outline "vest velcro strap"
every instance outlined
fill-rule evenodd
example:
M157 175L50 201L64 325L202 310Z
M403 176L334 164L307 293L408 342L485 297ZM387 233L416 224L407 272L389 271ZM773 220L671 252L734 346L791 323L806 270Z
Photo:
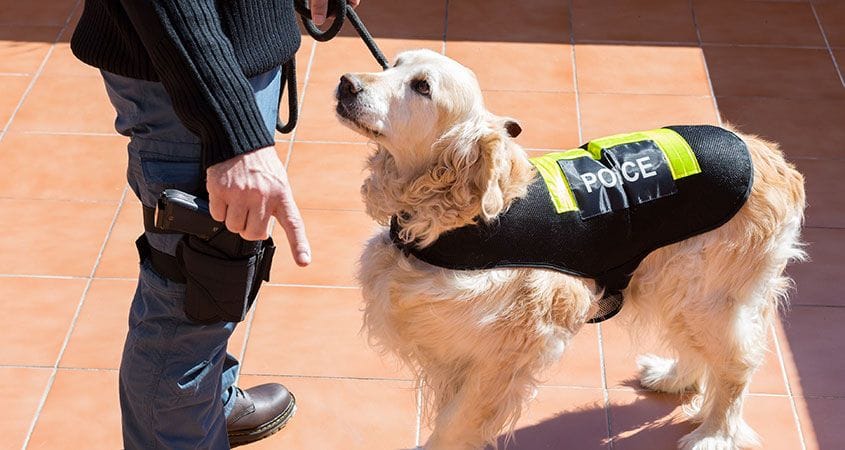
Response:
M149 260L150 264L154 271L164 278L179 283L186 283L186 279L180 268L176 257L160 251L151 246L148 241L146 236L142 234L136 241L136 246L141 261Z

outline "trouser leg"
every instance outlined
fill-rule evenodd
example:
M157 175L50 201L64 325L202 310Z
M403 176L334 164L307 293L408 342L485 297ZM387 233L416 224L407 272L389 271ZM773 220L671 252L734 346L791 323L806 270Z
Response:
M234 404L233 387L239 368L236 358L227 353L227 342L235 327L234 323L196 325L184 315L185 285L164 279L151 268L148 261L142 261L138 284L129 315L129 327L120 368L120 398L123 421L124 446L128 449L229 448L225 419ZM203 187L200 146L197 138L181 125L173 110L169 98L161 85L104 73L107 90L117 113L116 126L119 132L130 137L127 177L133 191L144 205L154 206L156 198L164 189L175 188L191 193L199 193ZM273 71L250 80L269 130L273 128L278 108L279 72ZM173 255L181 235L145 233L150 245L160 251Z

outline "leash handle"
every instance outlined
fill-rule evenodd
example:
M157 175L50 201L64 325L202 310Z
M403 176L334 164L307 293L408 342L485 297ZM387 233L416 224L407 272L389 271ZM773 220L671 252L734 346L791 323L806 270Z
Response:
M277 114L276 128L280 133L285 134L292 132L296 125L298 120L298 96L296 78L296 60L294 56L282 66L281 83L279 94L279 101L280 105L286 88L288 92L288 122L282 122L281 117ZM281 112L281 106L278 111Z
M296 11L300 14L304 27L310 36L319 42L325 42L334 38L340 31L343 25L344 21L348 18L355 29L381 67L386 70L389 66L389 62L377 45L369 32L353 8L347 4L347 0L334 0L328 4L327 16L335 16L331 25L326 31L321 31L313 22L310 10L308 6L308 0L295 0L294 4Z
M347 0L334 0L328 4L327 16L335 16L331 25L326 31L321 31L313 22L310 10L308 6L308 0L294 0L294 8L300 16L304 27L310 36L319 42L325 42L331 40L340 32L345 20L349 19L356 31L380 66L385 70L389 68L389 62L381 51L373 38L353 8L347 4ZM295 55L290 61L284 64L282 70L282 85L280 89L280 104L286 86L288 91L288 120L285 124L277 116L276 129L281 133L286 134L291 132L296 126L298 119L298 102L296 84Z
M325 42L335 37L339 32L348 13L352 8L348 7L346 0L333 0L328 6L327 17L334 15L333 23L325 32L321 31L313 22L310 10L308 6L308 0L296 0L294 4L296 11L300 14L304 27L310 36L319 42Z

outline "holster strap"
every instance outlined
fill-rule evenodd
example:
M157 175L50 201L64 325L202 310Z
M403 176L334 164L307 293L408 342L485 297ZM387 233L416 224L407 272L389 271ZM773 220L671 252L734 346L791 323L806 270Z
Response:
M155 226L156 208L150 207L143 205L143 217L144 227L145 231L152 233L167 234L175 234L179 232L168 230L164 230Z
M176 257L160 251L151 246L148 241L146 236L142 234L136 241L136 245L141 261L148 259L154 271L166 279L179 283L186 283L186 279L180 268Z

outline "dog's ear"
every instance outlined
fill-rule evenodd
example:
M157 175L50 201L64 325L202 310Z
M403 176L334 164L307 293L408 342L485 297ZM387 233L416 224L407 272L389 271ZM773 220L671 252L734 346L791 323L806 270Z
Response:
M508 134L511 138L515 138L522 133L522 129L518 122L510 118L506 118L504 123L504 127Z
M504 206L504 197L500 183L500 171L507 171L508 162L506 157L504 142L508 139L498 123L461 123L448 132L433 146L432 151L437 157L432 166L419 176L402 184L401 189L400 208L405 214L398 217L401 238L407 241L415 241L423 247L430 244L443 232L472 223L479 218L489 220L498 215Z
M481 199L481 217L487 221L495 217L504 209L505 201L502 185L509 171L509 159L505 139L502 133L493 130L481 136L477 143L478 159L478 168L476 172L475 186Z
M392 216L400 210L400 203L402 183L397 171L394 159L386 149L380 146L376 150L367 160L368 175L362 185L360 190L367 214L381 225L388 225Z
M443 232L472 223L479 219L489 221L498 216L514 198L524 195L528 183L533 176L533 172L522 151L507 135L500 118L486 121L460 124L445 134L432 148L432 153L438 156L430 168L413 180L394 180L393 188L380 191L394 193L386 196L365 195L368 200L389 203L393 197L397 199L393 206L394 210L404 212L397 217L401 229L399 237L407 242L414 242L423 247L429 245Z

